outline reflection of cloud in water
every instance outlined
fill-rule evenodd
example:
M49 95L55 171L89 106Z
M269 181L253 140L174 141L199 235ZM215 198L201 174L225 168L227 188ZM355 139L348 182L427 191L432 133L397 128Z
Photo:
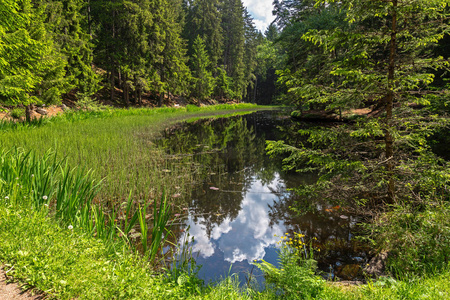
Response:
M271 229L269 226L270 221L268 212L269 207L278 197L272 194L269 186L265 186L259 181L255 181L248 192L245 196L241 206L242 208L235 220L226 219L223 223L213 228L210 241L208 238L205 227L200 223L203 221L201 217L196 225L190 218L190 229L189 233L195 238L194 251L198 251L203 258L211 257L214 253L216 244L224 254L224 259L231 263L239 262L246 260L251 261L257 259L262 259L266 253L265 248L275 244L280 238L273 235L280 236L284 234L285 227L281 224L274 225ZM279 176L270 184L273 190L279 183ZM217 240L215 244L212 240Z
M208 239L205 228L200 223L204 221L204 218L198 218L198 224L195 224L191 219L189 220L190 226L189 234L194 237L195 241L193 248L193 252L199 252L205 258L212 256L214 253L214 246L210 239ZM212 231L211 239L219 239L222 235L227 233L232 230L230 223L230 221L227 217L220 226L216 226Z

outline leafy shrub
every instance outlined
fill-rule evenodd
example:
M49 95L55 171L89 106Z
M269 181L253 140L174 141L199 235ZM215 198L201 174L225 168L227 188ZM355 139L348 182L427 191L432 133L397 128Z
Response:
M10 116L14 119L19 119L23 117L24 115L25 117L25 110L23 108L19 108L17 107L13 109L10 112Z
M305 246L300 240L290 239L284 243L280 250L279 256L281 268L277 268L273 265L263 260L261 263L256 263L256 266L264 273L267 283L273 285L277 293L282 295L284 299L315 299L324 289L325 283L323 279L315 274L317 267L317 262L311 258L307 258L303 251L306 251Z

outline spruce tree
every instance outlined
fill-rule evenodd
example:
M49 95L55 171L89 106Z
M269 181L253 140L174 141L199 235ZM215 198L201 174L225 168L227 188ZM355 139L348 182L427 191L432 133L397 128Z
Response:
M61 53L64 55L68 63L66 67L66 76L71 85L76 87L81 96L89 96L95 93L99 88L99 78L92 69L93 51L93 46L90 42L90 36L88 32L87 7L87 2L83 0L64 0L60 1L46 0L41 3L46 9L46 18L45 22L47 30L52 35L52 39L59 48Z
M319 184L329 199L345 199L364 203L370 200L374 204L410 201L423 204L424 199L433 201L446 190L442 187L450 181L444 174L449 167L431 152L427 139L436 127L444 126L448 119L429 114L426 108L441 92L428 89L434 78L433 70L447 67L448 62L441 57L432 57L430 50L449 32L447 6L447 1L424 1L391 0L383 1L348 0L336 2L346 14L347 26L324 30L311 30L303 36L303 40L319 45L327 56L316 76L303 76L307 81L290 89L304 99L305 103L322 101L329 110L343 105L348 109L372 106L372 113L366 118L361 117L355 125L343 125L331 128L301 129L300 133L305 136L301 147L287 146L280 142L270 143L269 148L271 153L288 152L292 154L288 160L302 164L304 171L316 170L322 175ZM323 85L321 78L333 77L333 84ZM318 5L328 5L331 1L318 1ZM302 70L295 75L300 77L308 70ZM313 191L308 187L303 187L303 191ZM425 109L413 109L419 105Z
M192 61L192 66L193 85L192 92L194 96L199 98L204 99L208 97L212 94L214 87L214 79L211 72L209 70L211 62L210 62L203 39L198 35L194 42Z
M224 41L223 38L223 34L221 24L221 15L219 9L219 4L218 0L195 0L184 3L185 15L186 15L183 36L187 41L188 39L189 56L192 56L193 52L193 46L197 36L200 36L205 42L207 52L210 58L211 64L211 70L218 66L218 62L222 56L223 46Z
M221 0L222 27L223 31L224 39L223 64L227 73L233 80L233 90L237 97L241 100L245 87L246 80L244 72L246 66L244 64L245 40L244 8L241 0Z
M245 31L245 42L244 57L243 62L245 67L244 70L244 84L243 97L247 99L247 101L251 102L255 102L256 92L257 78L255 72L257 64L256 56L257 54L257 48L260 42L259 33L254 26L253 19L245 7L244 11Z
M161 80L164 84L165 89L161 93L159 104L161 107L163 98L165 92L177 94L187 94L189 90L190 72L189 68L187 67L186 44L181 38L182 28L179 22L182 7L181 6L181 1L177 0L167 0L165 3L165 8L162 12L161 24L163 25L164 35L163 41L164 45L161 54L161 59L159 63L160 74Z
M31 112L31 104L51 104L61 102L61 95L71 88L65 79L65 72L66 60L55 45L45 27L45 14L43 6L33 5L29 0L17 1L4 0L0 5L1 16L0 23L0 101L7 105L26 105L26 116L29 121Z

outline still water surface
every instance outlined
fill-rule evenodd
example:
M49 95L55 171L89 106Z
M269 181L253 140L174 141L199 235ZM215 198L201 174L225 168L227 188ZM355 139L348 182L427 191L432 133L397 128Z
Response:
M266 140L292 139L291 131L302 124L294 124L281 112L259 112L248 115L236 117L197 121L180 125L166 132L166 138L160 141L175 164L186 159L195 166L197 180L187 196L189 204L176 229L182 242L186 229L194 239L193 249L197 264L203 265L198 276L206 282L213 281L237 272L242 283L249 277L256 278L259 283L263 282L262 274L251 262L262 259L276 265L278 261L277 243L286 232L291 237L295 231L305 234L307 241L314 241L314 246L322 250L315 255L324 277L334 276L345 277L349 274L342 273L345 266L351 266L367 262L366 250L360 247L354 239L354 232L357 228L357 218L349 214L342 207L327 205L326 201L318 203L310 203L304 199L300 199L289 189L300 185L314 182L314 176L283 172L279 160L268 157L265 152ZM289 207L301 203L308 208L300 215L292 211Z

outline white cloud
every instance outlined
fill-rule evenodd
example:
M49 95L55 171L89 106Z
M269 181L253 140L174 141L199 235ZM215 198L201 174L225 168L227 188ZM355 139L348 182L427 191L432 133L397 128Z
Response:
M266 29L275 18L272 14L273 7L272 4L272 0L243 0L243 4L247 7L247 9L254 19L255 27L263 33Z

